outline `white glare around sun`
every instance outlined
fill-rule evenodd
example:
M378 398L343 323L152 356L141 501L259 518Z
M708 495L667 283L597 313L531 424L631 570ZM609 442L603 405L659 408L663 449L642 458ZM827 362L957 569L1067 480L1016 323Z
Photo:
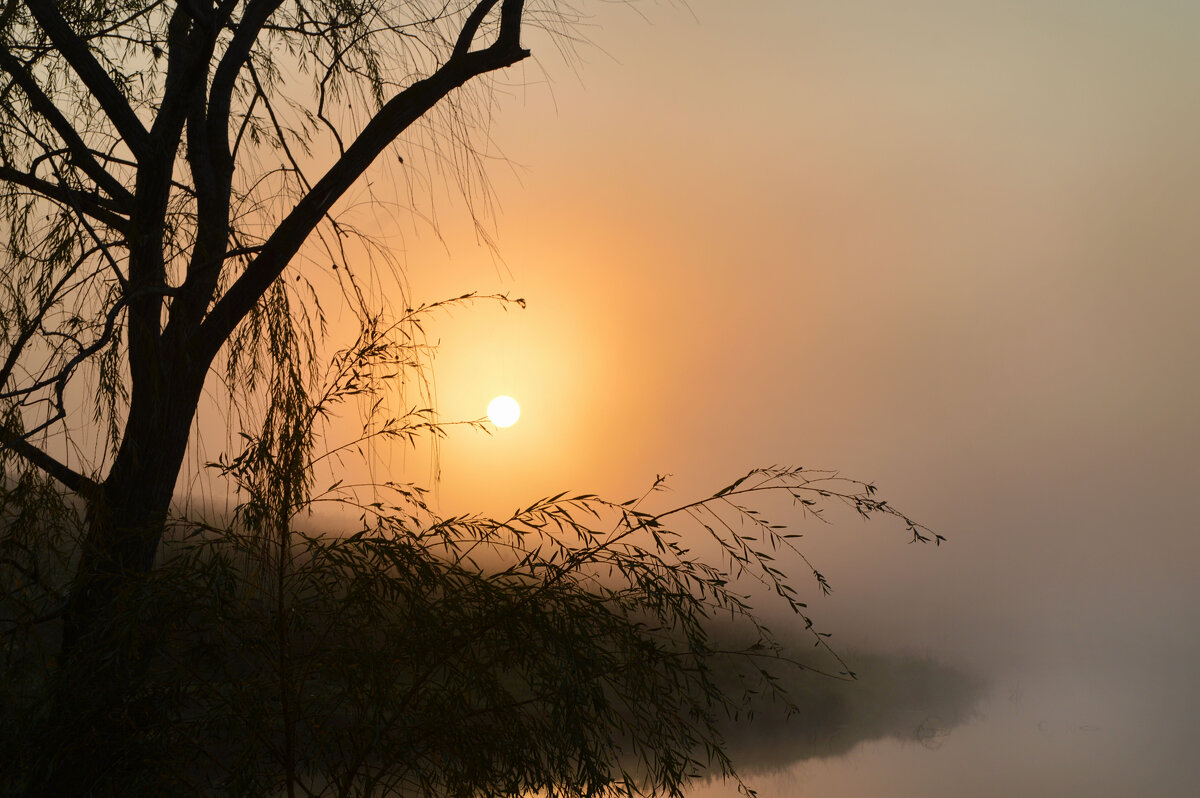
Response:
M497 427L509 427L516 423L520 415L520 407L516 400L508 396L498 396L489 403L487 410L487 416Z

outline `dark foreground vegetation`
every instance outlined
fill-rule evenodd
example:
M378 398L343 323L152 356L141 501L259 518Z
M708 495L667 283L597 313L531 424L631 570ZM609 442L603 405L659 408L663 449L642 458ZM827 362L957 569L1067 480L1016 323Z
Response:
M728 572L748 569L790 596L758 549L764 545L785 560L783 539L759 541L749 528L724 538L734 549L722 569L690 559L664 515L584 497L541 502L502 522L471 518L435 520L397 490L396 503L372 508L359 532L345 537L279 534L246 526L248 506L229 529L179 521L159 567L124 590L67 668L56 668L64 554L72 549L70 511L63 507L56 537L43 513L51 496L27 484L5 493L2 733L0 759L5 794L41 794L38 787L88 762L79 795L518 795L541 789L576 796L636 788L674 793L702 774L734 775L730 755L752 770L843 750L873 736L934 734L961 720L972 685L946 669L859 657L865 678L839 687L849 675L832 654L809 661L843 671L817 675L792 655L822 641L802 611L784 626L786 647L756 621ZM804 485L804 472L765 472L689 510L693 521L743 523L749 518L736 505L763 488L829 492L825 474ZM121 671L129 688L118 695L102 693L94 675Z
M66 661L62 658L61 629L86 520L52 482L27 471L0 491L0 613L4 691L0 769L7 794L154 795L519 795L538 790L580 796L642 791L675 794L705 772L736 778L725 735L730 721L775 702L801 719L829 709L789 699L794 672L829 670L815 680L852 677L811 620L787 569L810 573L817 594L829 585L796 547L799 536L764 518L753 503L783 496L799 518L820 522L830 506L895 520L918 542L937 537L875 496L873 487L828 472L778 468L755 471L700 501L656 511L661 493L618 504L594 496L550 497L503 519L437 517L414 486L314 487L319 422L348 401L376 389L363 375L408 361L406 343L388 343L377 330L337 356L322 381L292 396L288 412L272 413L239 453L210 466L227 478L240 500L231 519L174 518L155 568L129 576ZM341 506L358 530L341 536L298 533L315 500ZM432 429L420 414L409 419L369 419L360 440L405 440ZM787 649L758 618L771 605L789 614ZM798 630L826 656L810 663L792 659ZM716 553L704 558L691 551L695 543Z

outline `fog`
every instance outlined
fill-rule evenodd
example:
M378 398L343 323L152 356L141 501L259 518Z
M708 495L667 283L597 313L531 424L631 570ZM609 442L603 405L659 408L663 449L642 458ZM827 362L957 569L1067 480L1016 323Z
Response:
M603 5L573 68L547 54L507 84L491 135L509 165L495 169L497 256L444 214L441 241L419 223L401 223L414 295L423 300L471 289L506 291L530 300L521 314L481 308L436 322L438 403L447 418L478 418L489 396L507 392L523 402L522 422L493 437L454 434L442 444L438 498L449 509L501 510L566 488L633 497L664 472L680 500L722 486L750 466L781 462L827 467L876 482L887 498L950 538L941 548L907 545L901 530L849 520L806 531L806 551L832 580L834 593L811 607L842 649L889 664L916 657L982 685L963 708L948 676L945 697L960 712L931 745L913 741L911 717L815 758L805 734L745 732L733 739L762 795L999 796L1183 794L1200 776L1193 754L1200 698L1191 670L1200 655L1196 480L1200 473L1200 313L1200 179L1200 7L1172 2L795 2L746 5L696 0L689 7ZM833 736L847 723L812 710ZM731 790L711 784L696 796Z

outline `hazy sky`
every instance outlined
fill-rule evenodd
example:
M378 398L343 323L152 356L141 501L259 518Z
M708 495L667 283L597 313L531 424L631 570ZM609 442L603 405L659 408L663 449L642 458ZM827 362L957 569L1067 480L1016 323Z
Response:
M529 38L541 62L515 69L493 126L498 214L499 262L475 242L452 205L440 208L444 245L421 224L401 220L414 297L427 301L465 290L504 291L529 299L525 312L482 306L434 322L439 407L447 418L478 418L491 395L509 392L524 405L521 423L490 438L457 431L442 445L439 496L446 509L500 511L559 490L597 491L625 499L667 472L680 499L722 486L750 466L778 463L831 467L877 483L888 498L950 537L941 550L905 545L902 530L847 521L812 534L809 551L835 585L834 597L812 602L815 614L847 647L925 655L987 675L991 687L974 720L952 732L937 750L892 741L865 744L847 757L800 764L756 781L763 795L936 796L1185 795L1200 778L1193 749L1200 732L1197 480L1200 476L1200 312L1200 3L1160 0L729 2L694 0L683 6L586 3L596 14L578 63L564 65L544 39ZM406 462L416 479L428 474L425 462Z

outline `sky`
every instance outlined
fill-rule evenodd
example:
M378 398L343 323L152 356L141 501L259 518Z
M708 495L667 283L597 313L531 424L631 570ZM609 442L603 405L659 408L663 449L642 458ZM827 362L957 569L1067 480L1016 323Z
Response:
M444 419L479 419L490 397L509 393L523 404L520 423L490 436L456 429L442 442L436 468L425 454L396 455L392 467L436 481L436 498L445 511L502 512L564 489L632 498L663 473L680 501L717 489L751 467L778 463L835 468L878 485L883 496L948 537L940 548L907 545L902 529L847 520L809 533L806 549L835 587L811 609L840 645L865 657L921 657L987 682L959 723L925 746L904 730L821 759L803 751L753 776L762 796L1185 795L1200 776L1193 750L1200 728L1197 498L1200 473L1200 315L1194 311L1200 292L1200 5L1184 2L795 0L691 3L590 3L578 56L565 62L545 36L526 37L537 59L508 71L489 127L496 249L481 245L453 199L439 199L437 227L407 216L383 224L402 252L412 299L428 302L471 290L526 298L527 310L485 303L432 318L437 404ZM696 787L695 798L732 794L720 784Z

